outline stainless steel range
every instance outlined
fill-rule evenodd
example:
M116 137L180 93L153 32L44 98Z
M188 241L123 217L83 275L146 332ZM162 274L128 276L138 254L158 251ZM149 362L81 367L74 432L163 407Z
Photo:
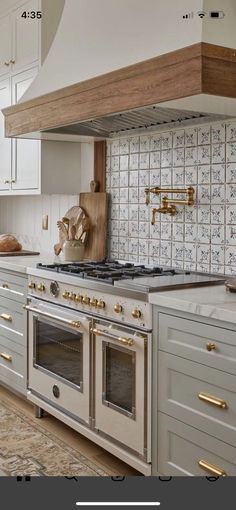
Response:
M123 264L114 261L101 263L82 263L42 265L31 271L28 285L29 289L28 304L24 307L28 310L29 324L29 365L28 398L35 403L38 416L42 415L41 410L46 410L145 474L151 475L151 365L152 343L152 308L148 301L148 293L160 290L197 285L219 284L223 279L210 276L159 268L151 268L129 264Z

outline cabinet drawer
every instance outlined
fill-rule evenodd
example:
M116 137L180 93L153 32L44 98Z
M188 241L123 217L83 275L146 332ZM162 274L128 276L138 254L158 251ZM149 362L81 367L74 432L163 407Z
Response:
M162 413L158 413L158 471L164 475L197 476L214 476L214 472L209 468L213 466L221 472L229 476L236 476L236 448L216 439L215 438L200 431ZM208 469L204 469L198 464L201 460L209 466Z
M0 296L18 301L24 302L27 294L27 277L21 277L13 273L8 272L0 271Z
M159 315L159 349L205 365L236 375L236 332L223 328L207 325L202 323L161 313Z
M9 299L5 299L0 296L0 335L3 334L6 330L16 334L20 336L24 335L26 332L26 315L23 309L22 303L16 302Z
M4 342L0 338L0 381L5 383L9 386L18 389L19 386L23 389L26 388L26 361L27 353L26 349L22 349L22 353L18 353L19 347L14 348L14 345L6 346Z
M158 398L159 404L159 410L182 421L233 445L236 447L236 376L226 373L168 354L160 352L159 365L159 394Z

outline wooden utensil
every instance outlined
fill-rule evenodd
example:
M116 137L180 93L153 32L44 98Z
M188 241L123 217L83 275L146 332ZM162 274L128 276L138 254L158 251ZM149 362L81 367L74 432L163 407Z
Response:
M59 255L62 249L64 243L71 235L71 229L74 224L76 227L76 238L81 235L83 229L82 222L86 220L87 216L84 210L79 206L74 206L67 211L65 215L62 219L58 221L59 231L59 242L54 247L54 251L56 255Z
M91 192L80 194L80 205L88 217L90 222L90 227L89 234L85 248L84 258L96 261L103 261L106 257L106 243L107 229L108 207L108 194L105 192L98 192L98 183L95 181L91 181L90 186Z

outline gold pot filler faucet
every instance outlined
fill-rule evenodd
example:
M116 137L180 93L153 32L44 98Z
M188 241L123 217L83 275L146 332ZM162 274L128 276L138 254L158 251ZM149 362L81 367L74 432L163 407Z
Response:
M151 188L145 188L145 201L146 205L150 205L150 192L156 195L160 195L161 193L174 194L174 193L181 194L186 194L188 198L184 199L173 199L166 196L162 198L162 206L158 208L153 208L152 213L152 217L151 224L154 225L155 223L155 217L158 212L162 214L168 214L172 216L176 215L177 211L175 204L191 206L195 203L193 198L194 194L194 188L190 187L184 189L172 188L166 188L155 187Z

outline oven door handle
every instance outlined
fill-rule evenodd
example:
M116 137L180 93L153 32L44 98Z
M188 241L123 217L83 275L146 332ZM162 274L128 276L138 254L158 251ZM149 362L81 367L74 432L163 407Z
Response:
M50 318L74 328L79 329L81 325L81 322L79 321L75 321L59 317L60 316L53 315L49 313L45 312L42 311L36 308L31 307L28 305L23 305L23 308L26 310L48 318Z
M130 338L120 337L113 335L105 330L100 330L96 328L91 328L90 331L96 336L103 336L114 340L124 345L131 346L135 345L134 344L134 340Z

